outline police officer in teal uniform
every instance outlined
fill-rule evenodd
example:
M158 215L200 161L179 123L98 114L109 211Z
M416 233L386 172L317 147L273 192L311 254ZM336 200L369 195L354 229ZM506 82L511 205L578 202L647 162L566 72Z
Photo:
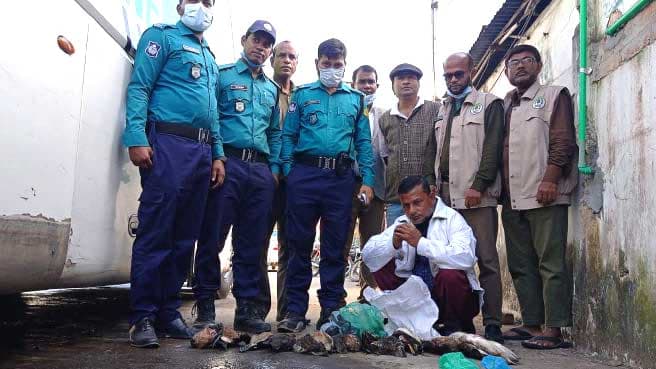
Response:
M129 158L140 170L142 191L138 213L139 225L132 251L129 342L135 347L159 347L158 336L185 339L190 339L190 331L178 311L180 304L179 291L187 275L194 242L198 237L200 227L198 220L202 217L209 186L220 186L224 178L223 153L219 132L216 97L218 67L202 33L211 25L213 0L182 0L176 8L182 19L174 25L155 25L144 32L137 47L133 71L127 92L126 125L122 143L129 148Z
M278 109L278 89L276 84L263 73L262 67L270 55L277 34L271 23L258 19L249 28L241 40L243 48L241 58L234 63L220 67L219 90L218 100L223 150L227 158L225 165L226 181L219 189L210 191L198 245L195 264L195 278L193 287L198 315L193 328L200 328L215 321L214 299L221 280L218 254L222 250L228 231L232 226L233 254L232 260L233 276L232 291L237 303L234 320L234 329L252 333L259 333L272 330L270 324L265 323L257 303L259 292L258 283L261 279L260 257L267 238L273 203L273 198L280 171L279 155L281 146L280 113Z
M318 57L315 62L319 76L318 81L298 88L289 106L283 129L283 143L281 157L284 173L287 177L287 243L290 253L286 283L288 304L286 317L278 326L279 332L301 332L309 322L304 318L308 308L308 291L312 277L310 257L314 242L317 222L321 220L320 238L321 258L319 269L321 289L317 292L322 311L316 325L317 329L328 320L331 312L343 305L345 265L344 248L350 227L353 190L356 181L353 164L356 159L363 179L360 193L368 203L373 197L374 172L373 167L374 162L368 117L364 112L364 94L343 83L346 53L346 46L338 39L328 39L318 46Z

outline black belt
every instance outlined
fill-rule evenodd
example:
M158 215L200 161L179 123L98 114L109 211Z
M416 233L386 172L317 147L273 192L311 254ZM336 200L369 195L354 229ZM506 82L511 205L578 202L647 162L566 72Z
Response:
M268 163L268 155L253 149L241 149L226 145L223 146L225 156L239 159L246 162L253 162Z
M324 169L329 169L334 170L336 166L337 159L333 157L317 156L307 155L301 154L303 155L295 155L294 160L297 163L309 166L318 167Z
M212 144L212 138L209 129L200 128L196 128L186 124L155 122L155 128L158 133L170 134L183 137L205 144Z

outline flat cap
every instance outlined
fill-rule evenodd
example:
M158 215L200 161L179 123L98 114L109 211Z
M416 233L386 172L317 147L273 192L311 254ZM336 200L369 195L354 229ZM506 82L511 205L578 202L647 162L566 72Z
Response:
M403 73L411 73L416 75L417 79L421 79L422 75L423 77L423 72L417 67L411 64L407 63L403 63L398 65L390 72L390 78L393 82L395 76L396 76Z
M275 43L276 37L276 31L272 24L269 22L265 20L256 20L249 28L247 32L250 33L254 33L258 31L261 31L266 33L272 37L273 41L273 43Z

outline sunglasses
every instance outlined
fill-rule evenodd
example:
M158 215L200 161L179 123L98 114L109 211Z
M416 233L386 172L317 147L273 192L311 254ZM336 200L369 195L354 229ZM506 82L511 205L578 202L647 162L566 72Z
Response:
M445 73L443 74L444 78L446 81L450 80L454 77L457 79L461 79L465 76L465 72L463 71L456 71L458 72L450 73Z

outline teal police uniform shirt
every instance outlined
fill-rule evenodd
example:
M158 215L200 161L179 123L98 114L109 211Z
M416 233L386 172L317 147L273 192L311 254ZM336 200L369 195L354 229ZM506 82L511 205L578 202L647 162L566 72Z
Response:
M335 157L341 152L346 152L351 147L349 152L350 158L356 160L365 185L373 187L374 181L373 165L374 161L368 117L363 110L362 93L342 83L331 96L320 82L318 81L310 84L298 87L293 96L285 119L283 132L281 156L284 175L288 175L293 164L294 155L301 154L316 156Z
M146 122L157 122L187 124L197 128L209 129L213 140L212 153L213 158L223 157L219 125L216 94L219 69L205 39L201 43L192 31L179 21L174 25L156 25L146 30L140 39L136 52L133 71L127 92L126 121L126 128L123 138L124 146L150 146L145 132Z
M223 144L240 149L253 149L268 155L269 165L274 174L280 173L280 163L279 159L281 144L280 113L278 109L278 86L262 72L254 78L251 71L243 60L239 59L236 63L220 66L218 101L220 118L220 127Z

